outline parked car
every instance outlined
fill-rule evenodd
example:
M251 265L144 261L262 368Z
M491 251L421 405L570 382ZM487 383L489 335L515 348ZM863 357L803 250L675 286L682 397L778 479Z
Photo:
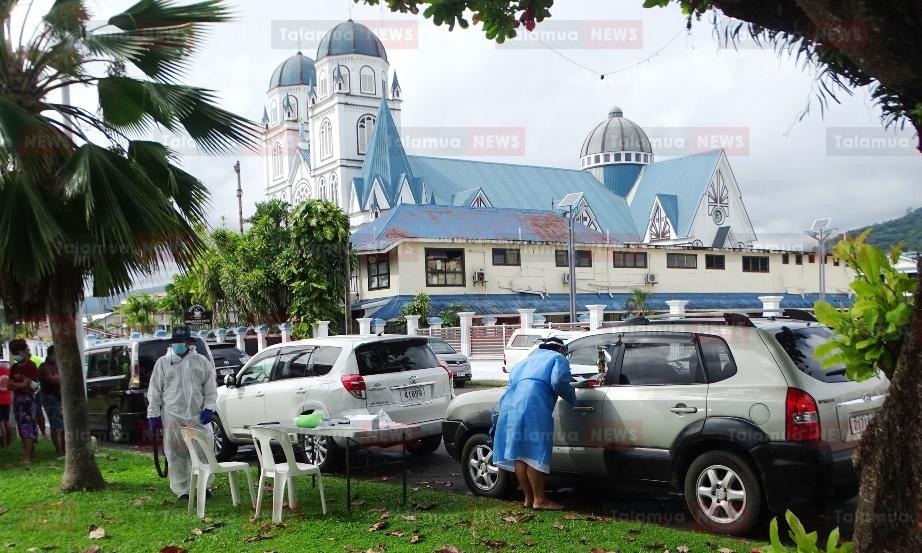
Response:
M235 344L229 343L209 343L208 346L212 355L219 380L219 385L223 384L224 378L228 375L235 375L245 363L249 360L250 356L243 351L237 348Z
M147 387L156 361L166 353L169 347L169 340L165 338L143 337L135 340L109 340L89 346L85 351L84 362L89 423L92 432L103 432L110 442L128 442L141 435L146 425ZM209 349L201 339L197 337L193 339L195 351L212 359Z
M503 363L502 371L507 373L515 364L526 357L532 350L539 340L555 336L560 338L566 340L578 334L577 332L552 329L528 328L524 329L520 328L515 330L504 348Z
M459 388L464 386L466 382L470 381L472 377L471 367L467 357L459 353L447 342L444 339L429 337L429 344L438 359L444 363L453 374L453 381L455 386Z
M227 378L226 385L218 390L217 415L213 423L215 434L215 453L219 460L227 460L234 455L239 445L251 443L249 427L268 422L288 423L299 415L319 411L332 418L374 414L384 410L394 422L422 424L421 440L407 447L411 453L420 455L433 452L440 446L442 424L447 407L453 396L450 371L440 364L425 337L345 335L296 341L268 347L253 357L236 376ZM306 461L327 470L339 462L346 442L340 439L316 438L311 437L301 443L299 453Z
M695 520L707 530L736 535L748 533L765 509L780 513L794 500L822 501L828 497L849 498L858 490L851 459L861 435L883 404L889 384L883 375L860 383L849 381L841 365L824 371L814 356L815 348L828 340L832 333L803 313L789 313L787 317L761 318L735 314L701 319L658 320L590 332L568 342L570 366L590 373L601 361L605 371L602 381L574 382L578 403L572 408L560 401L554 415L555 432L551 468L553 473L586 476L627 488L670 487L682 493ZM493 466L489 436L490 416L503 388L462 394L451 403L443 426L446 450L462 463L466 484L477 495L502 496L514 488L514 476Z

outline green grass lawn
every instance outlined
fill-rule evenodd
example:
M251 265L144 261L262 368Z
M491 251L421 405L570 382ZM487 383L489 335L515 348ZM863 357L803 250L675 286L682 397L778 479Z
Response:
M187 515L185 502L178 502L168 489L167 481L157 478L150 458L129 452L102 449L96 458L110 487L103 492L62 494L57 490L64 461L54 458L48 441L40 443L38 461L28 468L19 466L20 446L0 449L0 551L37 552L45 551L158 552L170 545L182 548L166 551L215 552L251 551L302 552L396 551L433 552L451 546L465 552L510 551L613 551L626 552L677 551L708 552L729 551L748 553L762 544L638 523L594 519L583 514L526 511L513 502L494 501L459 493L422 489L411 491L407 508L400 507L400 489L398 484L364 481L354 483L355 507L351 516L345 512L345 480L335 477L325 477L329 515L321 515L319 498L306 478L298 482L300 514L286 511L283 526L271 526L271 493L267 497L262 519L254 521L251 507L233 508L226 478L217 478L215 492L207 505L205 521ZM105 529L104 539L88 539L92 525Z

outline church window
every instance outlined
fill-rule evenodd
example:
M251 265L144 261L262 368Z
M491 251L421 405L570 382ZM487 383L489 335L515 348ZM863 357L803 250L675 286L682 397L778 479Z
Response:
M272 171L273 177L277 178L282 176L282 168L283 164L282 151L282 147L280 143L275 143L272 150Z
M299 116L298 105L298 101L296 97L292 95L288 95L285 100L285 115L286 119L297 119Z
M330 198L332 202L338 206L339 204L339 193L338 180L336 174L332 174L330 177Z
M357 150L359 154L365 154L370 143L373 130L376 119L374 115L366 114L359 118L357 125Z
M610 154L604 154L604 155L603 159L605 163L611 162L610 161Z
M337 90L344 92L349 92L350 86L350 74L348 68L345 66L340 65L339 68L340 74L339 81L341 81L337 83Z
M595 155L594 157L594 161L593 162L597 164L600 163L600 157L599 155Z
M363 94L376 94L376 89L375 72L370 66L363 66L360 70L360 89Z
M325 159L331 157L333 153L333 134L332 125L329 119L324 119L321 124L320 133L320 143L321 159Z
M327 196L327 187L325 178L321 177L319 181L319 198L322 200L326 200Z
M716 210L721 211L721 220L725 220L729 213L729 191L721 171L718 170L708 189L707 195L708 207L708 215L713 217Z
M622 155L621 153L617 153L615 154L614 155L614 162L618 162L622 161Z
M655 206L651 220L650 229L649 229L651 241L666 240L671 238L670 225L669 221L667 217L658 202Z
M328 92L328 84L327 75L325 71L321 71L319 75L318 81L320 85L320 97L323 98L327 96Z
M296 205L310 198L310 187L306 182L302 182L296 187L293 197L293 203Z
M631 153L624 153L625 159L626 162L630 162L634 159L633 158Z

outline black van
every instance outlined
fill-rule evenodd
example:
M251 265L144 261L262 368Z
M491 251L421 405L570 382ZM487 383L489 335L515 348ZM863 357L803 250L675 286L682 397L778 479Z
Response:
M155 362L166 353L169 347L169 338L145 337L132 340L108 340L87 347L84 359L88 413L91 432L102 435L107 441L126 442L143 437L143 433L146 428L147 387ZM214 361L209 349L199 337L193 338L195 351ZM216 376L217 385L223 385L223 378Z

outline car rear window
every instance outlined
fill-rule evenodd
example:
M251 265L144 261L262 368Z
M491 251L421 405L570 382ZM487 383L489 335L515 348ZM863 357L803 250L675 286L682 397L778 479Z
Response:
M532 334L521 334L512 339L511 347L528 348L534 345L541 337L540 335Z
M342 350L338 347L326 346L305 346L283 349L276 364L274 380L320 376L327 374L331 371Z
M138 361L142 386L147 386L155 364L158 359L166 354L169 347L169 340L166 339L162 340L151 340L138 343ZM208 348L204 342L199 338L193 338L193 344L196 352L208 357Z
M404 340L373 342L358 346L355 350L355 355L359 373L364 376L392 373L438 367L438 361L428 345L428 340Z
M245 352L233 346L221 347L217 347L211 346L211 353L214 360L222 360L226 359L238 364L241 360L241 359L247 356Z
M802 372L817 380L828 383L848 382L844 365L838 364L824 369L821 361L815 357L815 349L820 345L828 341L833 334L827 327L809 327L793 329L785 327L774 336L796 367Z
M436 354L455 354L456 352L452 347L452 346L443 340L433 340L435 339L429 341L429 345Z

